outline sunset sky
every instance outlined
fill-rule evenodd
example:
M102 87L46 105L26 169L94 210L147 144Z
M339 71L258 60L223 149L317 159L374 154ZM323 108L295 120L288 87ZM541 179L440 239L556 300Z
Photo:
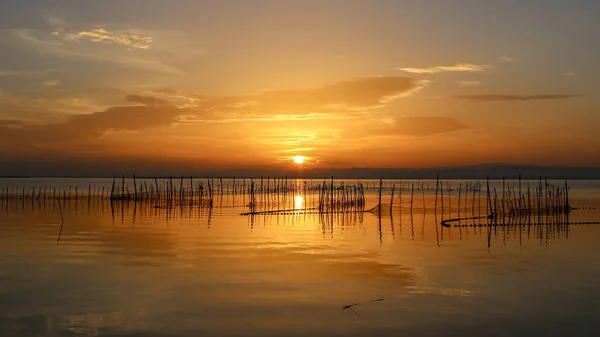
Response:
M594 0L404 0L374 1L336 0L108 1L2 0L0 12L0 175L91 172L107 174L153 170L167 172L181 168L202 170L295 167L294 156L305 156L303 168L382 167L434 167L491 163L585 166L600 166L600 1Z

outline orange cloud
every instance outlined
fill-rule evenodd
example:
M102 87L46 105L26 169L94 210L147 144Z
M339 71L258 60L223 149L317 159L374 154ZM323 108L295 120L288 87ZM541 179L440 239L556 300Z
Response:
M126 100L136 105L130 106L115 106L90 114L78 114L70 115L60 122L42 124L7 121L0 123L0 139L5 144L55 144L67 142L98 139L109 131L136 131L182 123L197 121L271 121L326 119L340 119L336 114L344 110L349 114L362 114L352 110L378 107L390 101L409 94L423 85L419 82L405 77L366 77L327 85L313 89L297 90L270 90L255 95L237 96L223 96L185 95L168 90L142 95L126 95ZM311 111L325 111L323 117Z
M385 124L385 127L377 126L370 128L363 125L355 125L355 132L345 132L342 139L354 139L377 136L398 136L425 137L465 130L472 127L455 118L439 116L406 116L394 118L387 117L379 121Z
M54 87L59 85L60 83L60 81L58 80L46 80L48 81L44 81L43 83L45 86Z
M453 65L446 65L438 66L423 68L399 68L399 70L406 72L420 74L431 74L443 72L480 72L484 70L490 66L481 65L477 65L466 63L457 63Z
M409 96L425 87L429 81L420 81L405 77L393 76L386 77L363 77L310 89L286 90L269 90L254 95L232 96L210 96L179 93L172 90L162 90L151 93L180 107L188 107L194 117L184 119L188 122L223 122L289 120L308 119L338 119L348 115L361 115L360 110L379 108L392 101L400 98Z
M403 135L417 137L423 137L463 130L467 129L470 127L455 118L434 116L408 116L396 119L395 126L393 129L393 133L397 135Z
M535 95L523 95L501 94L480 94L478 95L461 95L455 96L455 98L473 101L474 102L484 102L507 101L519 101L538 100L559 99L563 99L574 98L584 96L579 94L571 95L573 94L557 94Z
M385 103L400 97L410 91L419 87L419 84L411 78L387 76L389 77L374 77L358 78L351 80L327 85L316 89L298 90L278 90L266 91L256 96L249 98L254 100L259 104L267 106L275 106L286 105L291 106L299 104L322 108L329 106L337 106L347 108L368 108L381 105Z
M71 34L69 38L77 40L83 38L87 39L93 42L105 43L122 45L139 49L149 49L152 43L152 37L148 37L126 34L117 32L113 32L103 29L94 29L87 31L83 31Z
M516 62L516 59L515 59L511 57L505 56L503 56L499 58L500 61L509 62Z
M25 124L21 121L13 120L1 119L0 122L0 127L15 127L24 125Z
M17 118L21 120L31 119L32 116L36 116L39 123L40 118L47 119L55 119L62 115L71 114L76 114L89 113L95 110L102 110L107 107L98 104L89 98L76 96L68 97L34 97L10 93L5 93L0 90L0 109L5 116L16 116L11 118Z
M482 84L482 82L478 81L461 81L457 82L457 85L463 87L481 86Z

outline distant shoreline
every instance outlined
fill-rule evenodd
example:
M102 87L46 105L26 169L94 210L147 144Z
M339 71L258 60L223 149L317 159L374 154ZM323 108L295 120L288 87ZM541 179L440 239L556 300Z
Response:
M600 167L537 166L513 164L480 164L469 166L426 168L374 168L364 167L342 168L312 168L308 166L303 166L292 168L255 168L237 169L233 168L213 169L191 168L187 169L173 168L172 174L167 171L158 169L154 173L152 168L141 169L140 174L136 174L130 170L121 170L117 167L109 175L103 168L96 171L83 169L77 172L67 170L63 173L58 170L48 170L42 175L33 167L24 167L21 174L11 174L16 172L7 170L4 175L0 175L1 179L108 179L112 178L121 179L125 173L124 177L130 180L134 176L139 179L167 179L171 177L175 179L185 178L202 179L212 178L233 179L288 178L311 179L372 179L398 180L403 179L421 180L441 178L447 180L485 180L514 179L533 180L543 178L554 180L600 180Z
M331 176L234 176L185 176L178 175L176 176L136 176L136 179L144 180L155 179L167 179L180 180L182 176L185 181L191 178L195 180L202 179L234 179L238 180L243 179L252 179L256 180L265 179L294 179L317 180L327 179L344 180L377 180L381 179L386 180L435 180L436 176L418 177L351 177L345 176L341 177ZM113 177L101 176L0 176L0 179L73 179L113 179ZM592 181L600 180L600 177L579 177L557 176L521 176L522 181L535 181L540 179L555 180ZM446 177L440 174L440 178L451 181L460 180L484 180L488 179L493 181L500 180L518 180L519 176L511 176L470 177L466 176L460 177ZM125 176L125 179L130 180L133 176ZM119 175L116 180L123 179Z

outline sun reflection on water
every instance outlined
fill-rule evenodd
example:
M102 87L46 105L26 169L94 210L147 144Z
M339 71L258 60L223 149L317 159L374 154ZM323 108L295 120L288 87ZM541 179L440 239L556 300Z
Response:
M295 210L299 210L303 209L303 202L304 204L303 196L299 195L296 195L294 199L294 208Z

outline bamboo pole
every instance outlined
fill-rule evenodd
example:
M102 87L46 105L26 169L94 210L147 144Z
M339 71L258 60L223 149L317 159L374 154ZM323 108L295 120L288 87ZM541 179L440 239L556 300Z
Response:
M137 188L137 184L135 175L133 175L134 191L134 201L137 201L138 197Z
M439 174L437 174L436 177L436 186L435 193L434 210L434 214L437 214L437 203L438 197L439 179Z
M378 217L381 218L381 214L382 192L382 179L380 179L379 182L378 203Z

